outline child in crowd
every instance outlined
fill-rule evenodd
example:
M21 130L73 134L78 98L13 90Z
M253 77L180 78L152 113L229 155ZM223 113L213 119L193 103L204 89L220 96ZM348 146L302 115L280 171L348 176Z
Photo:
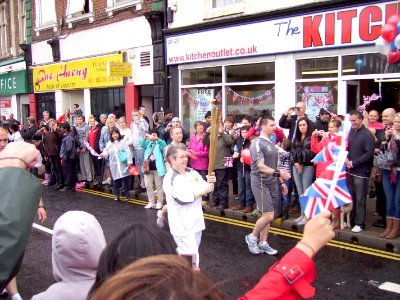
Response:
M278 161L278 169L291 173L291 168L292 162L290 153L291 147L291 140L286 139L281 142L281 147L277 146L279 160ZM279 193L279 205L280 211L283 215L283 220L287 220L289 217L289 207L291 191L291 179L285 180L284 178L283 183L288 187L288 193L284 196L281 190L282 189L278 189Z
M242 126L240 129L240 136L235 142L233 158L237 161L237 170L239 199L239 204L233 207L232 206L232 210L243 210L244 213L248 213L253 211L253 206L255 202L250 183L250 177L251 167L245 163L243 161L240 154L242 150L250 147L250 140L246 138L247 133L249 132L250 126Z

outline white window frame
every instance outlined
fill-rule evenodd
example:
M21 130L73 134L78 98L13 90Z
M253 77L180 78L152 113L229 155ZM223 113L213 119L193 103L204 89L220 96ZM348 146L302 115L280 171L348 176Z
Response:
M221 0L223 3L222 2L222 6L218 7L214 7L213 4L214 1L218 1L216 0L211 0L211 5L212 9L217 9L229 7L236 5L239 5L243 4L244 0L232 0L236 3L228 4L224 4L226 3L224 2L228 0Z
M22 44L26 42L26 19L25 4L25 0L18 0L18 28L19 32L18 36L19 40L19 44Z
M52 28L54 32L56 32L58 27L55 0L35 0L36 18L36 26L34 30L35 30L37 37L40 33L40 31L46 30ZM43 12L46 12L48 19L49 20L42 20L43 16ZM49 14L53 14L52 16Z
M8 55L9 51L8 50L8 37L7 33L8 29L7 10L7 2L4 2L0 4L0 56L4 56Z
M143 0L107 0L107 6L106 11L108 15L108 17L113 17L113 14L117 11L126 9L135 6L136 11L138 11L142 9Z
M66 21L68 28L72 28L74 22L75 23L84 20L88 20L89 23L92 23L94 20L93 5L93 1L91 0L89 2L89 13L84 13L84 10L85 0L68 0L66 11ZM75 7L71 8L74 10L71 13L70 8L71 10L70 3L74 3ZM82 9L77 8L81 5ZM76 4L79 3L80 5Z
M245 2L244 0L241 2L233 4L225 5L221 7L215 8L213 6L213 0L207 0L203 3L205 3L204 15L204 19L210 19L222 17L230 15L241 14L245 13Z

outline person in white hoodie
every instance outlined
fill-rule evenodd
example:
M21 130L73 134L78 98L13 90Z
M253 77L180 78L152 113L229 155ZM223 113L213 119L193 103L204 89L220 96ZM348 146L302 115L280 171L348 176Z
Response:
M53 229L52 248L52 264L54 277L57 282L51 286L45 291L32 297L32 300L42 300L51 299L68 300L72 299L77 300L85 300L91 287L95 280L98 262L101 254L106 245L106 243L102 228L94 216L88 213L81 211L69 211L62 215L56 222Z

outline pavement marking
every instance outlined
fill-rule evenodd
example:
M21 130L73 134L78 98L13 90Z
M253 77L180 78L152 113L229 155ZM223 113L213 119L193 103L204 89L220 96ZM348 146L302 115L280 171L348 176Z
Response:
M379 290L380 289L392 292L399 293L400 293L400 285L395 283L389 282L385 282L379 286Z
M32 227L37 229L38 230L45 232L49 234L53 235L53 230L50 229L38 224L34 223L33 223Z
M357 252L365 254L389 259L397 261L400 261L400 254L396 253L392 253L387 251L354 244L344 242L335 240L331 240L327 245L330 246L343 249ZM253 229L255 224L250 222L219 216L204 213L204 218L211 221L218 222L245 228ZM270 233L276 234L296 239L301 239L303 236L303 234L298 232L290 231L274 227L270 227ZM78 190L78 191L112 199L113 199L115 195L107 193L85 189ZM133 204L146 205L147 203L146 201L138 200L137 199L126 201L124 197L121 197L122 200Z

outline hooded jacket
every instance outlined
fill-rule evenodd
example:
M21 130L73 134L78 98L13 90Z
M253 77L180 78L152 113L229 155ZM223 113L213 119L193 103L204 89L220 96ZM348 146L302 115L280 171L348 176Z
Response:
M54 277L57 282L51 286L45 291L32 297L33 300L59 299L60 300L85 300L89 291L95 280L98 262L100 255L106 244L104 235L101 226L93 215L82 211L69 211L61 216L54 225L52 243L52 264Z

